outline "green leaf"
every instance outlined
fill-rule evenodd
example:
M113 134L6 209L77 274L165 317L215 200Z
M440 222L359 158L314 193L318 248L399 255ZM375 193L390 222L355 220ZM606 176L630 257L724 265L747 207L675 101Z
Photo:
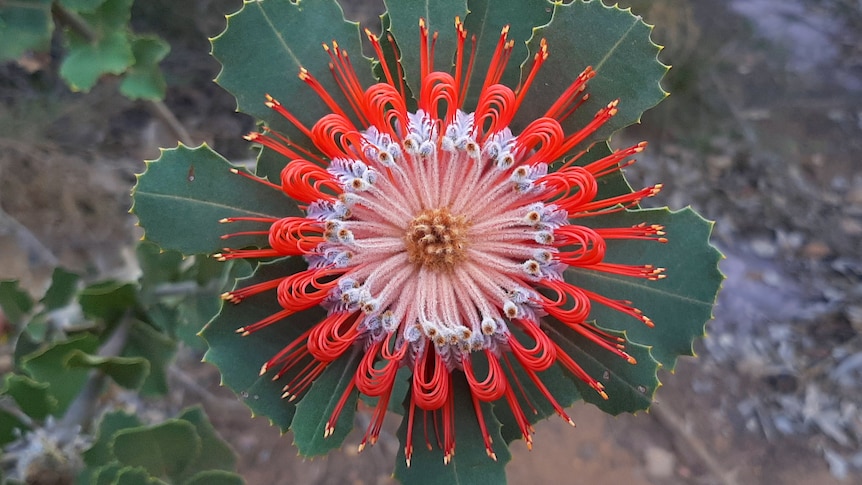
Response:
M178 418L194 425L197 433L201 440L201 452L197 460L190 464L188 468L183 471L183 476L188 476L211 470L230 471L236 468L236 456L232 449L222 439L217 433L201 407L194 407L184 410Z
M81 13L81 20L89 26L96 38L90 39L70 30L66 32L69 50L60 67L60 74L73 91L87 91L93 87L101 75L108 74L122 74L134 61L127 25L130 19L130 11L133 0L106 0L91 12Z
M115 323L124 316L136 310L138 305L138 297L136 284L113 281L104 281L89 286L82 291L79 298L79 302L85 315L92 319L100 320L108 324Z
M709 244L709 236L713 225L688 208L673 213L666 208L619 212L589 219L589 227L629 227L643 222L665 226L669 243L619 240L609 241L604 261L623 264L648 264L666 268L666 279L651 281L593 271L570 268L563 274L567 282L610 298L630 301L655 323L655 328L649 328L638 320L624 315L594 302L590 316L600 327L620 331L626 330L627 340L649 346L652 356L669 370L673 370L678 355L693 355L693 340L704 335L705 323L712 318L712 308L723 277L717 266L722 256L718 250Z
M49 394L48 390L49 384L33 380L26 376L11 373L6 375L3 383L3 387L0 391L0 395L6 395L14 399L21 411L32 419L38 420L42 420L55 411L57 406L57 401Z
M20 421L16 415L0 408L0 447L17 439L19 435L18 433L29 430L28 429L27 425ZM2 479L2 475L0 475L0 480ZM0 481L0 484L5 482Z
M285 0L268 0L259 2L246 2L241 10L229 16L227 29L212 40L214 57L224 66L215 81L235 96L239 110L266 122L269 126L292 139L307 144L307 138L285 119L264 105L266 93L282 102L287 109L309 128L321 117L331 112L310 87L297 77L302 66L325 87L340 106L349 106L330 73L329 66L330 58L320 45L335 42L349 54L361 86L368 86L373 82L370 59L363 58L358 23L344 21L341 8L335 0L306 0L296 3Z
M133 467L142 467L150 474L154 476L173 479L179 476L199 455L202 449L201 440L197 433L194 425L184 420L172 419L156 426L135 428L121 430L116 433L112 446L112 453L121 464Z
M244 485L245 482L241 476L234 473L220 470L212 470L208 471L204 471L196 474L182 485Z
M242 222L219 224L219 220L228 217L282 217L300 214L296 204L280 191L266 187L257 182L230 172L232 165L205 145L192 150L182 145L175 149L165 150L157 161L147 163L147 171L141 174L133 191L134 204L132 209L145 229L145 237L164 248L179 251L185 254L210 253L220 250L227 245L237 248L268 245L266 236L240 236L226 241L220 238L225 233L253 230L267 230L268 226L260 223Z
M235 329L257 322L282 310L278 303L275 289L246 298L239 305L225 303L219 315L200 332L210 347L203 359L217 366L222 374L223 383L237 393L256 415L265 415L284 432L288 429L294 417L295 405L281 397L283 385L295 375L295 370L282 377L282 383L271 381L271 375L258 376L261 366L304 332L325 317L325 311L318 307L291 316L242 338ZM252 277L238 281L237 288L282 278L305 269L305 263L299 258L288 258L260 266Z
M516 123L523 127L528 122L544 114L551 104L587 66L592 66L598 73L589 83L587 90L591 98L562 124L566 133L573 133L587 125L599 109L615 99L620 99L619 112L584 143L605 139L620 128L639 121L642 113L667 97L659 82L669 68L656 59L660 48L650 40L651 27L627 10L606 6L599 0L577 0L569 4L555 3L553 18L548 26L537 29L529 45L530 53L536 53L542 37L547 40L549 57L539 72L516 118ZM527 62L522 69L522 79L532 66L532 62Z
M311 388L296 406L296 413L290 428L294 434L294 441L301 455L306 456L324 455L333 449L339 448L348 434L352 430L358 393L354 386L342 410L332 435L324 437L325 426L348 386L352 384L362 356L359 347L354 347L345 355L330 364L327 368L314 382Z
M434 70L450 72L457 46L457 35L454 25L455 17L466 18L468 10L466 0L445 0L399 1L387 0L386 3L391 32L401 53L401 62L408 85L413 93L420 93L420 63L421 41L419 25L419 18L424 19L431 37L436 31L438 35L435 46Z
M0 6L0 63L16 59L29 50L36 50L41 51L49 48L53 27L51 15L51 0L20 0L13 3L4 1Z
M149 372L140 387L140 394L147 396L159 396L168 393L167 376L167 369L172 361L176 350L177 343L143 322L134 322L130 328L128 340L123 352L124 357L142 358L149 362Z
M144 467L126 467L121 470L118 475L114 485L152 485L165 484L165 482L151 476Z
M625 412L634 413L641 410L646 410L651 404L659 383L657 375L659 364L651 355L647 347L630 342L626 342L626 352L637 360L637 364L631 364L570 329L565 324L546 316L543 323L547 334L588 374L602 383L610 399L605 400L594 390L573 375L569 376L578 388L583 399L597 406L605 412L614 415ZM602 329L613 335L625 338L625 332L614 332Z
M479 94L489 65L499 39L502 28L507 25L510 27L508 38L514 41L510 59L501 79L500 83L514 89L518 86L521 74L521 64L527 61L529 54L526 43L532 38L534 28L545 25L551 20L553 5L546 0L523 0L515 2L501 2L493 0L468 0L469 13L464 21L468 36L475 35L477 39L473 80L469 87L465 105L468 111L473 111L476 107Z
M34 380L48 384L48 392L57 400L57 414L62 414L86 382L89 370L78 368L71 368L66 364L72 353L78 351L88 353L95 353L98 347L98 338L90 334L84 334L67 340L49 345L40 350L23 358L22 367Z
M102 39L95 43L71 36L69 40L69 53L61 64L60 71L61 76L73 91L89 91L103 74L121 74L133 63L134 59L127 33L123 31L116 31L108 34Z
M496 454L497 460L492 460L486 453L484 442L472 401L469 387L462 373L457 372L452 375L452 393L454 397L454 421L456 451L449 464L444 466L443 451L437 448L430 450L426 448L423 433L423 412L417 409L414 415L413 432L413 454L410 468L406 466L404 447L406 443L406 436L408 420L404 419L397 433L401 444L396 460L395 478L404 483L445 484L469 484L478 483L501 484L506 482L505 464L512 458L507 445L500 433L500 424L493 415L491 404L481 403L485 424L493 442L493 450ZM433 427L429 426L428 442L435 443Z
M185 299L178 306L179 315L178 324L174 329L176 337L192 348L202 352L206 350L206 343L199 335L202 328L221 310L222 302L220 295L224 292L232 289L236 279L250 276L253 272L253 266L244 260L235 260L227 263L216 261L210 258L198 258L196 265L198 281L204 277L208 268L217 267L224 272L206 284L206 288L211 291L200 293Z
M165 251L159 248L156 244L146 241L141 241L138 245L136 251L137 258L141 269L141 274L139 280L142 295L148 296L160 284L177 281L181 279L181 265L184 259L182 254L175 251Z
M74 351L68 356L67 363L68 368L96 368L112 378L117 384L127 389L137 389L142 386L149 372L150 365L148 361L140 357L102 357L85 353L80 351Z
M157 37L136 37L131 44L134 59L134 63L127 71L119 87L121 93L131 99L160 100L164 98L166 90L166 83L158 63L170 52L170 44Z
M142 423L136 415L120 411L115 411L104 414L100 421L96 439L92 446L83 453L83 458L88 468L94 469L100 465L108 463L114 460L111 449L111 444L114 438L115 434L121 430L140 427Z
M98 468L93 472L92 481L88 481L87 483L93 483L93 485L114 485L120 472L124 467L115 462Z
M21 289L17 280L0 281L0 308L11 324L17 327L23 324L28 313L32 310L34 303L31 297L25 290Z
M80 277L76 274L59 267L53 271L51 285L42 299L41 302L47 310L57 309L67 305L71 302L77 291L77 287Z
M102 5L107 0L59 0L60 5L66 8L79 12L92 12Z

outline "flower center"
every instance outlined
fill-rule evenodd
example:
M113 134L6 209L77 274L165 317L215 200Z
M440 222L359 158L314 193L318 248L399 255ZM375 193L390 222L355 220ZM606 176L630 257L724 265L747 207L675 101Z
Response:
M419 213L408 225L404 239L409 260L415 264L436 270L449 270L459 261L463 260L466 256L467 236L469 225L464 215L452 215L447 207L435 209L427 209Z

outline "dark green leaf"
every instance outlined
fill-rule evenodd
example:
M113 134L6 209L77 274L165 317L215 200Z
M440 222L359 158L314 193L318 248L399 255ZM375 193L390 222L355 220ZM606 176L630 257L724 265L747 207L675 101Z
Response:
M205 341L198 335L205 324L211 320L221 309L222 302L220 295L224 292L232 289L237 278L247 277L253 273L253 267L249 262L242 260L236 260L229 262L218 262L211 258L199 258L193 268L195 279L205 286L201 292L185 299L178 305L179 317L178 324L174 330L176 337L191 347L202 352L206 350ZM215 268L219 270L216 276L210 276Z
M92 482L87 482L95 485L114 485L120 472L125 467L115 462L95 469L93 473Z
M626 345L626 352L637 360L637 364L630 364L625 360L609 352L552 318L546 317L543 323L547 334L588 374L602 383L610 399L605 400L594 390L574 376L569 376L579 389L582 398L587 402L594 404L607 413L615 415L625 412L633 413L647 408L651 405L654 394L659 384L657 373L659 363L651 356L647 347L629 342ZM612 335L624 337L624 333L607 331Z
M295 412L294 404L281 397L283 387L295 373L288 372L282 379L282 383L272 381L270 374L259 376L259 371L262 365L325 316L325 312L319 307L290 316L267 327L244 337L237 334L235 329L257 322L282 310L278 303L275 289L249 297L238 304L225 303L219 315L205 327L201 334L210 346L203 359L217 366L222 374L223 382L241 397L254 413L266 416L284 432L289 428ZM260 265L253 276L239 281L237 288L281 278L305 269L305 264L300 258L288 258L271 263Z
M183 476L185 477L209 470L231 471L235 469L236 463L236 456L231 448L222 439L217 433L208 419L202 408L198 407L185 409L177 419L189 422L195 426L197 433L201 440L201 452L197 460L191 464L187 469L183 470Z
M114 485L154 485L165 484L167 483L151 476L145 468L141 467L126 467L121 470L118 475Z
M134 59L134 63L127 71L119 88L121 93L131 99L161 100L165 97L166 83L158 63L171 51L168 43L156 37L136 37L131 44Z
M21 411L32 419L38 420L42 420L55 411L57 406L56 399L51 396L48 391L49 384L35 381L25 376L11 373L6 375L0 395L7 395L14 399Z
M28 429L27 425L20 421L16 415L0 408L0 446L5 445L17 439L19 432L27 431Z
M296 204L281 192L230 172L233 166L205 145L195 149L181 146L175 149L165 150L157 161L147 163L147 171L141 175L133 192L134 202L133 211L139 218L148 239L167 249L179 251L185 254L212 253L226 247L267 246L267 236L245 236L232 238L227 241L221 239L222 234L251 230L265 230L269 227L260 223L237 222L219 225L219 220L228 217L282 217L299 214Z
M466 111L471 112L475 110L480 90L503 27L507 25L510 27L508 38L514 41L511 57L501 79L500 83L514 89L518 86L521 74L521 64L527 61L529 54L526 44L533 35L533 28L545 25L551 20L553 5L547 0L523 0L516 2L501 2L493 0L468 0L469 13L464 23L468 34L468 50L469 48L469 36L475 35L477 39L473 80L469 87L467 99L465 103Z
M630 193L633 191L622 171L617 171L597 179L598 191L595 200L602 200ZM582 166L610 155L612 152L607 142L596 142L576 163ZM552 165L551 170L555 169Z
M104 281L89 286L82 291L79 298L80 304L85 315L90 318L100 320L109 324L116 323L119 319L135 310L138 302L137 288L135 284L112 281Z
M77 351L89 353L95 353L98 346L98 339L94 335L87 334L73 337L67 340L49 345L42 349L23 358L22 367L34 380L48 384L48 392L57 400L57 413L62 414L86 382L89 370L77 368L70 368L67 364L70 355Z
M181 278L181 265L184 259L182 254L175 251L165 251L159 248L156 244L146 241L142 241L138 244L136 252L140 267L142 272L139 281L141 288L141 293L148 296L155 290L157 285L169 282L175 282Z
M406 466L404 450L408 420L404 418L397 434L402 445L396 459L395 477L403 483L444 484L469 484L478 483L501 484L506 482L504 466L512 458L507 445L500 433L500 423L494 417L491 404L481 403L485 424L493 442L493 450L496 454L497 460L492 460L486 453L485 446L471 397L471 391L462 373L457 372L452 375L452 392L454 396L454 408L456 452L447 466L443 463L443 451L437 448L430 450L426 449L423 433L423 412L417 409L414 416L413 433L413 454L410 468ZM429 443L436 443L433 427L429 426Z
M168 391L167 380L167 369L174 357L176 350L176 342L154 329L150 326L141 322L134 322L130 328L128 340L122 355L126 357L141 357L149 362L149 373L140 388L140 394L147 396L165 395Z
M29 294L25 290L21 289L17 280L7 280L5 281L0 281L0 309L12 325L17 326L23 324L26 316L32 310L34 303Z
M8 1L0 5L0 62L3 62L16 59L29 50L45 50L49 48L52 32L54 27L51 16L51 0L22 0L12 4Z
M143 425L136 415L120 411L114 411L104 414L100 421L96 440L90 448L83 453L84 461L89 468L94 468L102 464L108 463L114 459L111 450L111 444L116 433L122 429L136 428Z
M68 368L96 368L112 378L116 383L125 388L134 390L141 386L149 373L150 364L146 359L139 357L102 357L85 353L80 351L74 351L68 356L67 363Z
M62 6L78 12L92 12L107 0L59 0L59 2Z
M171 419L157 426L134 428L121 430L116 433L112 446L112 452L119 462L125 465L133 467L143 467L150 475L166 478L176 478L198 457L201 451L201 441L193 424L183 420Z
M665 226L669 242L665 244L647 241L614 240L608 243L605 261L623 264L648 264L666 268L666 279L650 281L606 273L569 268L564 275L566 281L612 299L629 300L655 322L655 328L649 328L639 321L596 303L592 305L591 317L601 327L625 332L630 341L649 346L653 357L668 369L673 370L678 355L693 355L693 339L704 335L704 325L712 316L712 308L723 277L716 264L723 256L708 242L712 224L689 208L674 212L664 209L656 209L620 212L588 219L589 227L629 227L643 222Z
M537 29L529 44L530 52L535 54L542 38L547 39L549 57L536 78L515 121L522 126L545 113L552 103L586 66L592 66L598 73L589 83L587 91L591 98L562 124L567 133L573 133L587 125L597 111L615 99L620 99L619 112L588 140L594 141L608 138L617 129L639 121L641 114L665 98L667 94L658 83L669 68L656 60L660 47L652 43L649 36L652 29L627 10L606 6L599 0L577 0L569 4L556 3L552 22L548 26ZM529 61L522 70L522 78L533 64Z
M239 110L267 122L272 128L301 143L307 144L307 138L285 119L265 106L265 94L270 94L282 102L287 109L309 128L321 117L331 112L310 87L297 77L302 66L326 88L340 106L349 106L333 79L328 66L331 59L320 45L336 41L340 48L348 52L360 83L365 87L372 83L370 59L363 58L358 24L344 20L342 11L336 0L307 0L295 3L285 0L269 0L261 2L246 2L241 10L229 16L227 30L212 40L214 57L224 66L216 81L236 97Z
M468 11L466 0L443 0L399 1L387 0L386 3L391 32L401 53L401 61L405 74L405 78L413 93L420 93L420 62L421 42L419 24L420 17L425 20L430 36L437 32L438 36L435 46L434 70L450 72L457 46L457 35L454 25L455 17L465 19Z
M42 299L41 302L47 310L53 310L67 305L71 302L77 291L77 285L80 280L79 276L62 268L58 267L53 272L51 285Z
M182 485L243 485L246 483L241 476L231 472L219 470L217 470L198 472Z
M335 408L348 386L352 384L362 355L359 347L354 347L343 356L329 365L325 371L314 382L311 388L296 406L296 413L290 429L293 430L295 443L300 453L305 456L324 455L333 449L339 448L348 434L353 428L353 424L358 392L354 387L339 417L332 435L324 437L325 427Z

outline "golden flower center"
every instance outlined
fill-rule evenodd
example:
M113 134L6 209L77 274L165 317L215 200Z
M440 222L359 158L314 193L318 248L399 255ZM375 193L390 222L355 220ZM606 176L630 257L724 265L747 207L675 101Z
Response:
M451 269L457 262L462 260L466 257L467 235L469 225L464 215L452 215L447 207L435 209L428 209L421 212L411 221L406 229L405 244L410 261L418 265L437 270Z

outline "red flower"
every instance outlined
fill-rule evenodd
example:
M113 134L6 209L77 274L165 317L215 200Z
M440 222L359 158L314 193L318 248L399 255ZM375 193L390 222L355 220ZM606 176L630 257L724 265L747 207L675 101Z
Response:
M456 18L459 40L454 73L431 71L435 41L421 20L421 87L417 111L410 113L400 65L386 63L379 40L367 31L387 80L362 90L347 54L335 44L324 47L331 58L331 71L351 106L341 107L304 68L299 75L332 111L310 127L302 125L286 106L268 96L267 105L290 121L314 142L314 150L298 146L274 132L253 133L246 138L278 152L288 160L279 185L259 180L299 202L307 216L278 219L229 218L222 221L255 221L268 226L269 248L224 250L218 259L304 256L308 270L224 294L234 304L251 295L276 288L282 311L236 331L245 336L297 312L321 305L329 315L267 361L260 370L277 379L291 369L300 371L284 387L284 397L292 400L302 395L329 364L358 344L365 352L358 370L325 428L331 434L347 397L354 390L378 399L374 416L360 447L376 442L399 368L412 370L406 453L408 466L412 455L413 417L418 412L439 415L445 463L455 451L452 373L465 374L489 457L496 459L479 402L507 402L529 446L531 426L516 397L522 384L505 373L514 358L561 416L572 422L536 374L557 362L607 399L601 383L589 375L544 332L541 318L548 314L610 352L634 364L621 340L586 322L592 304L602 304L652 325L651 321L628 302L614 300L566 282L561 275L568 266L646 279L663 278L662 268L616 264L605 261L605 247L611 239L639 239L664 242L662 227L644 223L633 227L592 229L574 222L629 207L659 191L659 185L597 201L598 179L634 162L629 158L645 148L644 142L580 167L568 153L617 113L617 100L607 105L579 132L565 133L560 124L587 99L586 87L595 72L588 66L546 112L516 135L508 128L549 51L543 41L528 76L516 90L499 83L513 45L503 28L474 113L462 112L474 60L464 56L467 33ZM475 358L487 359L488 373L483 379L474 372ZM528 347L512 336L516 328L535 343Z

